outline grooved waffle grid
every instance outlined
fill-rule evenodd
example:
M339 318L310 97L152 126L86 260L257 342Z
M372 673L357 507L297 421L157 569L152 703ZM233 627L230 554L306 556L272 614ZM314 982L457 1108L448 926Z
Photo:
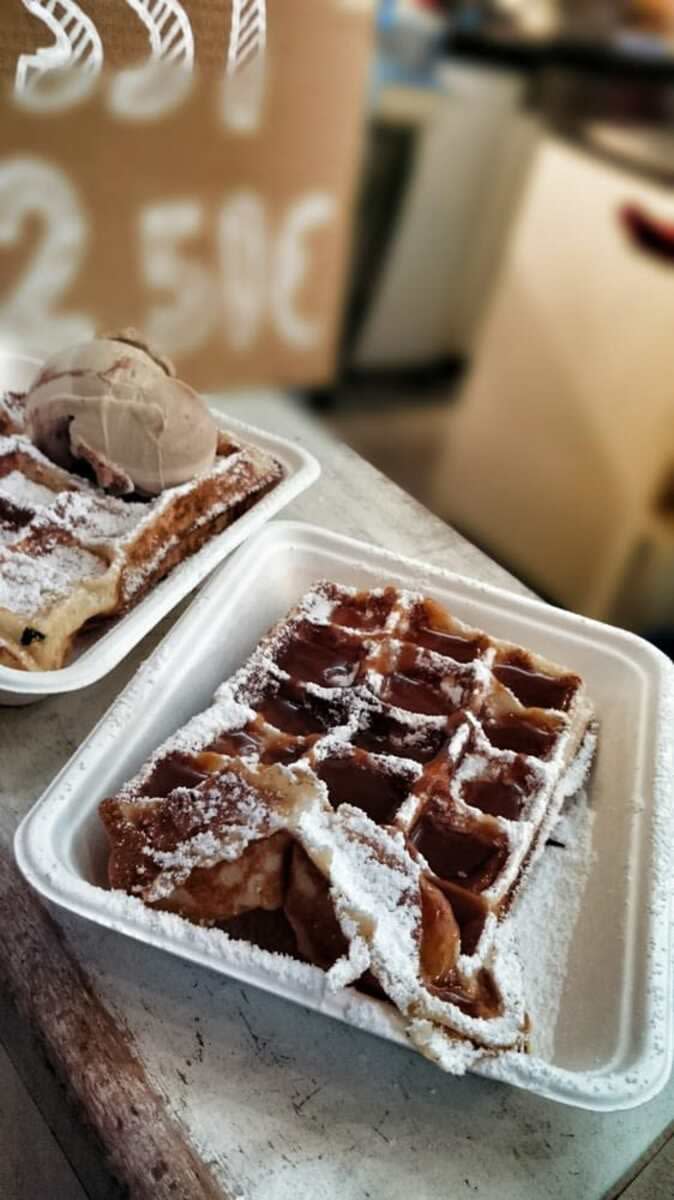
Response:
M564 796L583 780L593 753L592 710L580 677L527 651L468 628L430 599L391 587L364 593L322 582L262 641L245 666L218 690L214 704L159 749L134 780L100 807L111 841L110 882L152 904L310 961L324 968L333 987L352 982L394 1002L409 1020L409 1034L423 1051L456 1070L456 1038L493 1050L524 1045L526 1028L515 954L509 945L507 914L513 896L557 817Z

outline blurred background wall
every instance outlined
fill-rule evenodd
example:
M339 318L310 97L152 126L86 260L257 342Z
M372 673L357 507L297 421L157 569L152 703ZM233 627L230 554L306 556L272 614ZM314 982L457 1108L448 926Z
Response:
M4 0L0 46L0 353L19 350L39 356L99 330L134 325L175 360L179 371L199 389L236 391L243 411L251 385L287 389L407 489L549 598L585 613L631 626L671 649L674 602L674 0L253 0L117 0Z
M674 2L570 3L495 1L491 3L381 3L367 145L338 380L334 387L312 396L312 403L353 445L550 599L588 614L631 626L670 649L674 619Z

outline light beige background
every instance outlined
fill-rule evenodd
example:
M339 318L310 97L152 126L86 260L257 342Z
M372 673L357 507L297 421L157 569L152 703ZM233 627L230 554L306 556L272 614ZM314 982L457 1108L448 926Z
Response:
M55 302L62 309L91 313L99 330L129 325L143 328L150 308L172 299L143 282L137 233L142 207L164 201L195 200L203 211L203 232L181 244L185 253L221 279L217 259L217 220L222 204L238 189L254 190L264 203L272 245L292 202L316 190L334 197L334 216L308 234L306 267L294 297L294 308L321 329L315 344L307 348L289 344L268 314L253 345L243 351L231 347L222 314L216 328L198 351L177 356L179 370L200 389L243 383L306 384L326 380L332 372L349 242L350 216L361 142L364 82L369 55L371 17L362 5L347 5L341 0L286 0L268 5L268 81L261 128L253 135L231 133L222 125L220 98L228 35L229 5L184 0L192 22L200 76L187 102L174 113L147 124L118 119L109 112L107 76L94 96L63 113L39 114L18 108L11 97L17 57L51 41L46 27L26 12L19 0L3 3L0 67L4 85L0 108L0 165L25 154L58 167L71 182L91 231L78 276ZM141 62L148 56L147 32L123 0L81 0L81 7L96 21L104 45L106 70ZM30 264L45 232L41 220L28 212L15 242L0 245L0 308Z

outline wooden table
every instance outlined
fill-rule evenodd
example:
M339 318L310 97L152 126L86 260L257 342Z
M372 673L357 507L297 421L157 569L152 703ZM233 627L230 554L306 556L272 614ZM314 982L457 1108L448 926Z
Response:
M16 824L100 717L171 622L167 622L105 680L83 692L22 709L0 710L0 968L4 985L0 1011L0 1035L8 1058L0 1054L0 1117L14 1095L17 1119L13 1132L26 1179L39 1178L38 1151L54 1161L49 1192L28 1183L17 1197L108 1198L122 1193L103 1165L104 1157L135 1197L181 1200L221 1197L244 1200L369 1200L445 1200L474 1195L495 1200L582 1200L621 1195L633 1200L674 1196L674 1082L653 1102L633 1112L603 1116L569 1109L476 1077L455 1080L409 1052L54 910L50 915L22 884L11 862L11 841ZM233 413L295 437L318 455L323 463L323 479L289 508L287 514L522 591L521 585L282 399L258 396L229 405ZM97 1139L73 1115L59 1078ZM8 998L12 994L23 1012L20 1018Z

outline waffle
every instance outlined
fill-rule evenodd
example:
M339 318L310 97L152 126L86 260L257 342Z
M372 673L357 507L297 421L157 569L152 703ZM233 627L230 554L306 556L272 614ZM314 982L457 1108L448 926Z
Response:
M0 435L6 435L24 432L26 393L20 392L7 391L0 394Z
M262 641L245 666L218 690L214 703L157 751L138 775L100 809L110 840L109 883L155 906L292 953L325 970L331 987L352 983L396 1004L416 1045L449 1069L457 1069L457 1045L491 1052L526 1046L527 1022L507 915L514 896L556 820L564 797L579 789L591 761L595 740L591 705L580 677L521 648L468 628L430 599L391 587L363 593L322 582Z
M74 638L88 623L123 614L176 565L242 514L280 481L283 471L279 463L262 450L220 433L214 466L205 474L179 486L168 488L152 500L114 498L84 479L55 466L19 431L0 437L0 664L24 670L48 670L62 667L72 651ZM21 427L21 398L7 399L0 413L0 428Z

